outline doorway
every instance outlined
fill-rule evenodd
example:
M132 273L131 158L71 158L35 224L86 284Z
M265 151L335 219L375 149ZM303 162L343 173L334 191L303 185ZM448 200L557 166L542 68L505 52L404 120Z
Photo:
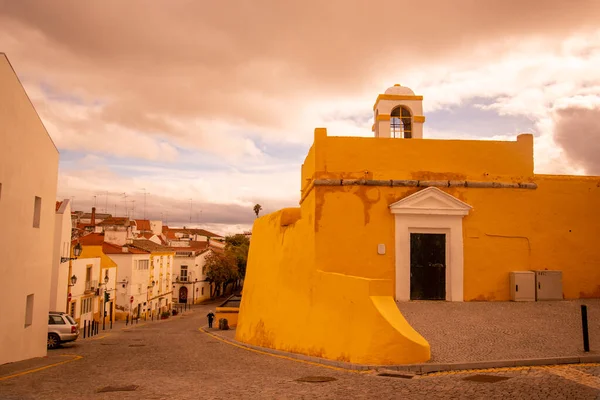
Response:
M187 303L188 290L187 287L183 286L179 288L179 303Z
M410 300L446 300L446 234L422 233L410 233Z

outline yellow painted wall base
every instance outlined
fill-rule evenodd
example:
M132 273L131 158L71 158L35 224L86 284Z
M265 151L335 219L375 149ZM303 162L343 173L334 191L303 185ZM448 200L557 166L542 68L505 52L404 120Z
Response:
M395 364L424 362L430 358L430 347L426 340L413 329L403 317L394 302L392 281L366 278L322 271L317 268L314 245L314 232L309 221L315 221L308 207L302 210L308 213L293 224L289 224L289 211L284 210L259 218L254 225L247 272L236 335L237 340L255 345L334 360L364 364Z
M236 327L238 323L239 308L231 307L217 307L215 310L215 318L216 324L218 327L218 322L221 318L225 318L228 322L228 326L231 328Z

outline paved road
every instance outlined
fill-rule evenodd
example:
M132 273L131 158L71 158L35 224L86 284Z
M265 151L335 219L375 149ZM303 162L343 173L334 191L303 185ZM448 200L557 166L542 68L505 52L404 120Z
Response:
M0 381L0 400L57 399L224 399L314 399L382 398L438 399L600 399L600 366L541 368L527 368L490 372L484 374L508 379L492 383L464 380L479 373L441 374L410 379L378 376L374 373L359 373L332 369L256 353L224 343L198 330L205 322L206 307L200 307L191 313L164 321L141 323L132 329L124 330L118 327L105 337L101 335L49 352L53 355L77 354L84 358L44 370ZM97 392L101 387L137 385L135 391ZM320 383L297 382L298 377L325 376L336 380Z

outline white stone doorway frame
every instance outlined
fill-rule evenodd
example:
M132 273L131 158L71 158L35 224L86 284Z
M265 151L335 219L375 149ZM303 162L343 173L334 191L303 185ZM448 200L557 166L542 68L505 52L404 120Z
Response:
M462 222L463 218L473 207L435 187L429 187L396 202L390 205L390 210L395 218L395 258L396 280L395 298L399 301L410 301L410 233L436 233L445 234L446 238L446 301L464 301L463 290L464 261L463 254L463 229Z

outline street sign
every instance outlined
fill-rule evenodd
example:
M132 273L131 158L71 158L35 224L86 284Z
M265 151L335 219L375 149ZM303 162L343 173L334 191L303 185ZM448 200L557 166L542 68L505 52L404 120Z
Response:
M70 302L72 298L72 294L70 293L69 292L67 298L68 302Z
M134 299L134 298L132 295L130 298L130 303L133 303Z

